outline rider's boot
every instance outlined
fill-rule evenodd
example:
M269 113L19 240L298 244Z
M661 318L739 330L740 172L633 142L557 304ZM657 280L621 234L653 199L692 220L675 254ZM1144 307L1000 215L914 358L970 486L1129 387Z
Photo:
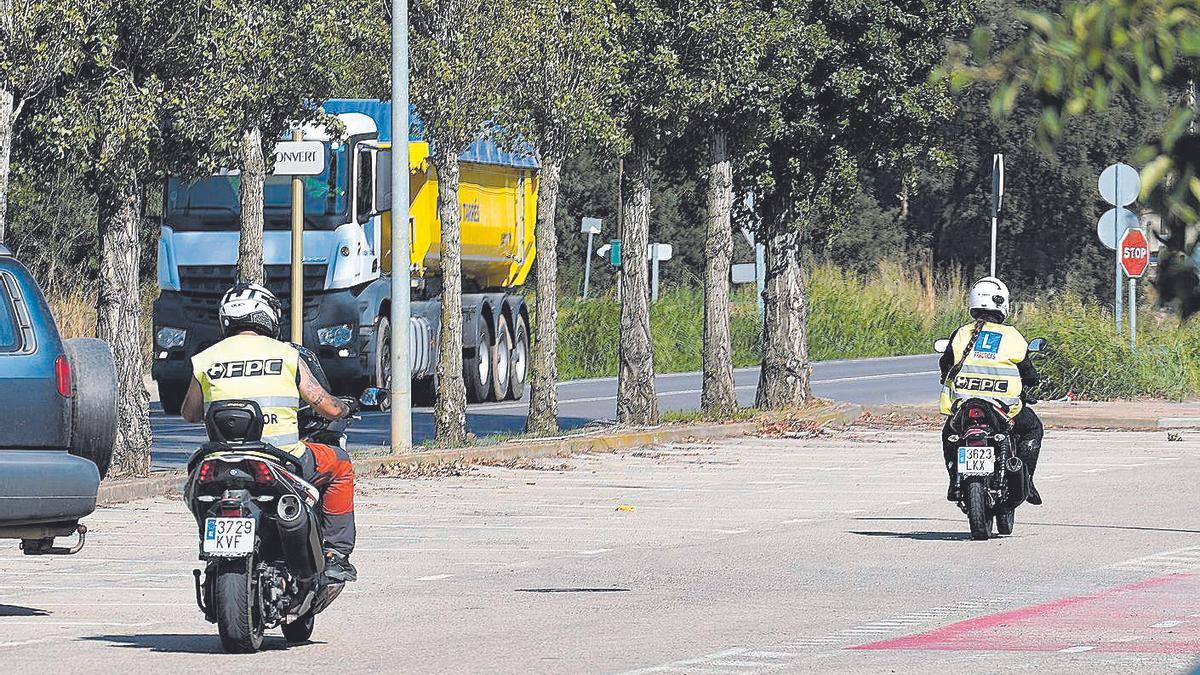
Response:
M1025 451L1025 462L1028 468L1029 482L1029 492L1026 500L1029 504L1036 505L1042 505L1043 501L1033 482L1033 478L1040 450L1040 440L1028 440L1022 441Z
M349 561L346 555L338 551L331 549L325 550L326 565L324 574L326 578L332 582L351 582L357 580L357 573L356 569Z
M956 465L953 463L947 463L947 468L949 475L949 485L946 500L952 502L957 502L956 486L954 472Z

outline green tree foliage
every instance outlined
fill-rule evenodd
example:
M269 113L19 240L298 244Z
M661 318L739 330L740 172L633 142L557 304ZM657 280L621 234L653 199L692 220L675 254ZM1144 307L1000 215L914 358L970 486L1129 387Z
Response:
M46 93L64 78L74 73L85 58L89 31L103 5L92 2L57 2L45 0L0 0L0 242L5 240L8 183L10 172L14 128L29 102Z
M1200 7L1192 0L1080 0L1063 3L1057 12L1024 10L1019 15L1026 27L1023 38L994 56L989 54L989 31L983 26L972 38L975 66L964 66L965 54L952 75L958 85L979 79L996 83L991 102L996 114L1011 115L1022 91L1032 92L1041 114L1039 134L1048 145L1062 138L1066 121L1092 111L1105 111L1117 98L1127 98L1152 107L1167 107L1171 110L1154 140L1144 146L1138 157L1143 164L1143 196L1164 215L1169 252L1160 258L1158 289L1164 301L1178 300L1185 315L1200 310L1200 282L1194 257L1200 211L1200 141L1194 133L1196 113L1194 94L1200 56Z
M466 438L466 391L463 368L461 246L458 157L475 140L498 124L502 129L508 121L506 90L513 82L513 31L506 19L511 16L505 3L491 0L417 0L412 5L410 19L411 97L431 144L430 161L438 182L438 210L441 232L439 263L442 277L440 343L437 371L438 389L434 418L438 441L456 445ZM474 358L488 358L486 346Z
M520 141L532 143L540 160L538 215L536 231L538 295L528 423L530 430L551 431L557 429L557 293L557 241L555 221L562 163L585 147L612 147L621 140L618 125L607 104L618 84L617 43L610 27L614 17L610 3L600 0L532 0L515 4L510 22L521 28L525 38L516 42L514 72L519 73L511 105L518 123L511 129Z
M270 164L265 156L288 127L318 116L314 103L339 95L342 83L359 81L362 50L373 45L369 36L387 33L377 4L366 0L348 0L332 3L307 0L260 2L249 0L217 0L204 6L199 14L196 41L182 66L191 69L188 87L175 91L176 123L196 146L207 149L207 160L197 168L204 170L220 165L240 168L241 215L242 233L239 255L239 273L245 280L262 280L263 184Z

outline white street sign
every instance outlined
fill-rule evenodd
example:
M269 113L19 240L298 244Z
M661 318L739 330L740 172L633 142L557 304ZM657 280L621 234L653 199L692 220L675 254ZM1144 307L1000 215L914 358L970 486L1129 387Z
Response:
M324 170L324 144L319 141L285 141L277 143L273 152L275 160L273 175L307 176L320 175Z
M733 284L754 283L757 279L757 267L755 263L739 263L731 265L731 279Z
M1140 224L1137 215L1128 209L1118 207L1109 210L1102 215L1097 224L1097 234L1102 244L1109 249L1115 250L1117 238L1128 229L1138 228Z
M602 220L598 218L588 217L583 217L581 223L581 234L601 234Z
M1138 172L1132 167L1123 163L1116 163L1104 169L1099 179L1098 185L1100 194L1106 202L1115 206L1127 206L1136 200L1140 192L1140 180Z
M672 259L673 255L673 248L671 244L661 243L652 243L647 245L647 249L646 256L647 260L653 260L656 254L658 261L666 261Z
M611 248L611 244L606 243L597 249L595 253L596 257L606 258Z

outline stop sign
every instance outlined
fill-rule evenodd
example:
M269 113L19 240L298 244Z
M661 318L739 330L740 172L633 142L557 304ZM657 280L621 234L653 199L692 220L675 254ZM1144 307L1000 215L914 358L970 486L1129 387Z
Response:
M1128 277L1137 279L1143 275L1149 263L1150 257L1148 243L1144 230L1136 228L1127 229L1119 242L1120 262Z

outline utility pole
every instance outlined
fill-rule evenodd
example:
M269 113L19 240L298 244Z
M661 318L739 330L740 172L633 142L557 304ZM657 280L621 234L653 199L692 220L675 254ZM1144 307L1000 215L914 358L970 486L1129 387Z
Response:
M390 436L392 453L397 454L412 449L411 379L410 350L410 247L409 161L408 32L408 0L392 0L392 48L391 113L392 159L390 168L392 192L391 209L391 254L390 381Z

